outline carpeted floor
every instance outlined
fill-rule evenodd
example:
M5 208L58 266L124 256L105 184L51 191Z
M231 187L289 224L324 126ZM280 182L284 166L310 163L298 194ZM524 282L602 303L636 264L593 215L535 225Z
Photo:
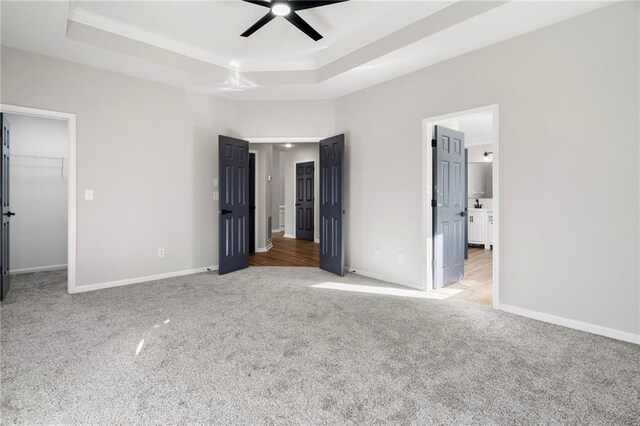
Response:
M354 276L341 279L312 268L255 268L228 275L203 274L68 296L64 272L14 276L11 293L1 307L2 424L457 424L640 424L640 347L495 311L463 301L440 301L312 288L314 284L329 282L376 285L381 283Z

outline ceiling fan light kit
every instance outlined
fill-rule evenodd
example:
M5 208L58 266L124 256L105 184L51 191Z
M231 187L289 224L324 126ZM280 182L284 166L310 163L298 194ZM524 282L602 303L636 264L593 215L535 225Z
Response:
M243 33L240 35L243 37L248 37L278 16L283 17L315 41L318 41L324 37L319 33L301 17L295 12L345 2L350 0L295 0L283 1L251 0L244 0L242 1L270 9L269 12Z

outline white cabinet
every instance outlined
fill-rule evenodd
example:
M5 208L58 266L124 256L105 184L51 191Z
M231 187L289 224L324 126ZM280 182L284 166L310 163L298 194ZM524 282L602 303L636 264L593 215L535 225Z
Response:
M477 209L469 209L468 214L468 244L475 244L484 245L488 250L492 244L493 222L493 214L491 210Z

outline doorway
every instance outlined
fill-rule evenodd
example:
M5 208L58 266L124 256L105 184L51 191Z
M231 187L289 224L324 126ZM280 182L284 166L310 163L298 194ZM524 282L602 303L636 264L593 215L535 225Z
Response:
M288 143L250 143L250 152L258 153L259 172L255 182L258 199L256 213L256 225L259 233L267 233L263 243L250 257L250 266L296 266L319 267L319 248L317 196L319 189L316 165L319 159L319 147L318 142ZM260 227L260 219L265 225Z
M75 114L3 104L1 104L2 117L8 131L2 134L8 142L5 150L6 160L3 164L2 186L8 190L3 192L2 203L4 208L2 237L5 242L1 259L3 275L3 297L11 297L11 282L18 283L25 281L33 282L32 277L42 278L45 274L59 272L66 282L67 292L74 293L76 281L76 120ZM46 216L41 215L46 210Z
M339 275L344 275L343 199L344 135L338 135L331 138L300 138L305 140L288 141L280 138L242 140L219 135L219 170L220 200L219 221L220 273L224 274L251 266L305 266L318 267ZM255 233L255 253L250 251L249 235ZM255 199L255 220L249 213ZM251 164L249 153L255 153L255 158ZM255 191L249 186L255 182Z
M499 166L498 158L499 146L498 105L483 107L430 118L423 120L423 207L425 252L426 256L424 282L425 290L438 292L448 297L457 298L497 308L499 304ZM437 174L434 162L438 157L437 147L432 149L432 142L445 142L438 139L438 129L453 142L455 136L464 142L464 168L463 187L459 191L463 199L455 214L463 218L462 240L464 252L464 263L462 268L455 271L460 279L443 280L443 276L437 276L444 264L437 258L444 253L442 246L437 245L443 241L438 214L442 209L442 200L437 199L443 188L442 173Z

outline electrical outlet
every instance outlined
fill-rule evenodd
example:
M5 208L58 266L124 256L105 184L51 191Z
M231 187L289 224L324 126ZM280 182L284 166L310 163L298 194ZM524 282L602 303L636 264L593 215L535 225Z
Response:
M217 187L218 185L218 179L216 178L215 177L213 183L214 187Z
M399 263L404 263L404 253L402 252L398 252L397 257L398 264Z
M85 200L88 201L92 201L94 198L93 190L89 189L85 189L84 193L85 195Z
M378 249L373 249L373 258L377 259L378 257L379 259L380 254Z
M213 193L213 200L218 200L219 198L219 192L215 191Z
M163 248L159 248L157 252L158 257L160 258L164 258L165 256L165 249Z

